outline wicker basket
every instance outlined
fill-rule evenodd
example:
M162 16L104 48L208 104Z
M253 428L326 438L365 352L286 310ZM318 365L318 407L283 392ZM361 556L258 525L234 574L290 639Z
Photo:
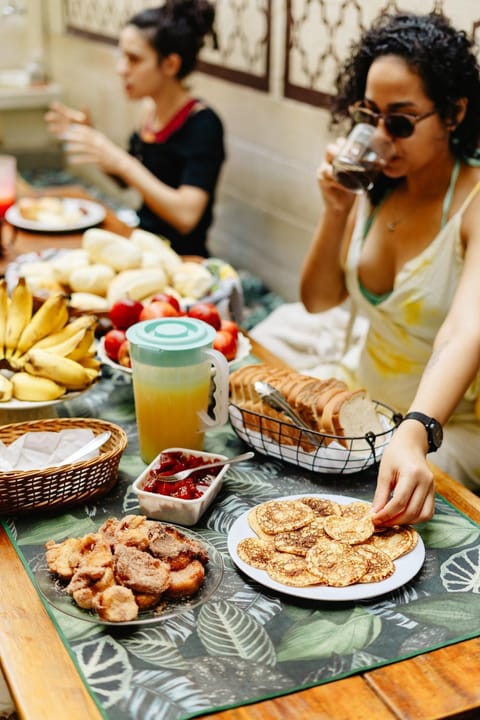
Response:
M376 410L385 431L376 435L372 432L359 437L339 437L306 430L289 423L251 411L231 403L229 407L230 422L237 435L247 444L262 454L279 459L315 472L338 475L361 472L378 463L399 421L400 417L390 407L375 401Z
M0 515L13 515L36 511L45 511L64 510L79 504L92 501L108 492L116 484L120 457L128 442L127 436L122 428L109 422L88 418L57 418L9 424L0 427L0 439L4 444L8 445L26 433L44 431L58 432L68 429L90 429L96 435L109 430L111 435L101 448L97 456L88 460L39 470L0 472Z

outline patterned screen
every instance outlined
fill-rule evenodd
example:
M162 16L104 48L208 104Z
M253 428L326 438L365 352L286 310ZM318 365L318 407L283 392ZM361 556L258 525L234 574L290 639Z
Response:
M220 77L229 82L242 84L267 92L271 90L271 76L283 78L283 92L286 97L314 105L327 106L332 93L336 72L345 57L351 42L379 13L402 10L427 12L435 10L445 12L457 26L463 28L480 42L480 0L403 0L216 0L216 31L218 38L218 50L208 43L202 51L199 69L203 72ZM147 7L158 5L158 1L138 0L64 0L67 31L110 42L115 42L122 27L131 15ZM275 31L282 51L277 56L278 68L271 64L272 35Z

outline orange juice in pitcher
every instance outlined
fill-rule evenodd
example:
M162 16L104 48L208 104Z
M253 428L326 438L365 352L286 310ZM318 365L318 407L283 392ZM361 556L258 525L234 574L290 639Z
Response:
M128 329L127 334L131 349L133 388L141 458L149 464L159 452L169 447L181 447L202 450L205 430L225 423L228 416L228 364L224 357L211 347L215 333L214 329L202 321L187 317L183 318L162 318L140 322ZM212 364L215 369L214 398L215 402L215 419L208 415Z

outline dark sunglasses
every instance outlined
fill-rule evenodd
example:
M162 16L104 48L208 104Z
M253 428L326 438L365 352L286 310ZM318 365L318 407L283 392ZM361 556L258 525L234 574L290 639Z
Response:
M389 113L385 113L376 112L359 104L355 104L349 107L349 115L355 123L366 123L372 125L377 126L380 119L383 119L387 133L395 138L408 138L413 134L417 123L437 113L436 109L421 115L406 113L399 113L393 112Z

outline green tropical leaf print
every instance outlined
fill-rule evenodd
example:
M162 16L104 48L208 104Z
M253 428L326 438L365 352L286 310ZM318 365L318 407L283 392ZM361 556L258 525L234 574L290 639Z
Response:
M337 624L319 612L314 614L304 622L294 625L284 636L277 652L277 658L278 662L298 660L310 660L323 657L327 657L335 653L341 655L350 654L371 644L380 633L382 625L381 619L368 613L362 607L356 607L342 624Z
M421 535L426 547L433 548L440 548L459 547L468 545L478 541L480 534L480 528L472 524L468 519L458 515L454 516L438 515L433 518L427 523L417 525L416 528Z
M210 655L215 656L237 656L267 665L274 665L276 661L273 644L262 626L250 615L228 601L220 601L207 604L201 608L197 621L197 628L198 636Z
M456 634L469 634L480 629L480 596L469 593L452 593L446 600L444 595L436 597L432 596L424 600L413 601L403 611L418 622L429 625L436 625L447 628Z
M188 665L188 661L183 658L179 649L188 639L190 635L194 632L195 620L193 612L186 612L181 615L181 619L175 618L165 621L159 626L140 629L134 633L119 641L126 648L130 654L134 655L143 661L158 666L163 666L168 668L185 669Z
M480 593L480 547L478 546L472 548L466 549L452 555L441 565L440 574L443 586L450 592L476 593Z
M31 525L28 531L24 532L18 540L18 545L40 545L51 539L57 541L62 540L67 537L79 537L88 533L94 532L97 527L92 519L87 516L82 516L80 519L72 515L63 515L51 519L48 524L40 522Z
M110 636L105 638L75 646L74 649L78 664L90 686L97 695L105 709L111 707L121 700L127 693L133 671L126 651ZM99 673L99 667L102 667L102 674Z

